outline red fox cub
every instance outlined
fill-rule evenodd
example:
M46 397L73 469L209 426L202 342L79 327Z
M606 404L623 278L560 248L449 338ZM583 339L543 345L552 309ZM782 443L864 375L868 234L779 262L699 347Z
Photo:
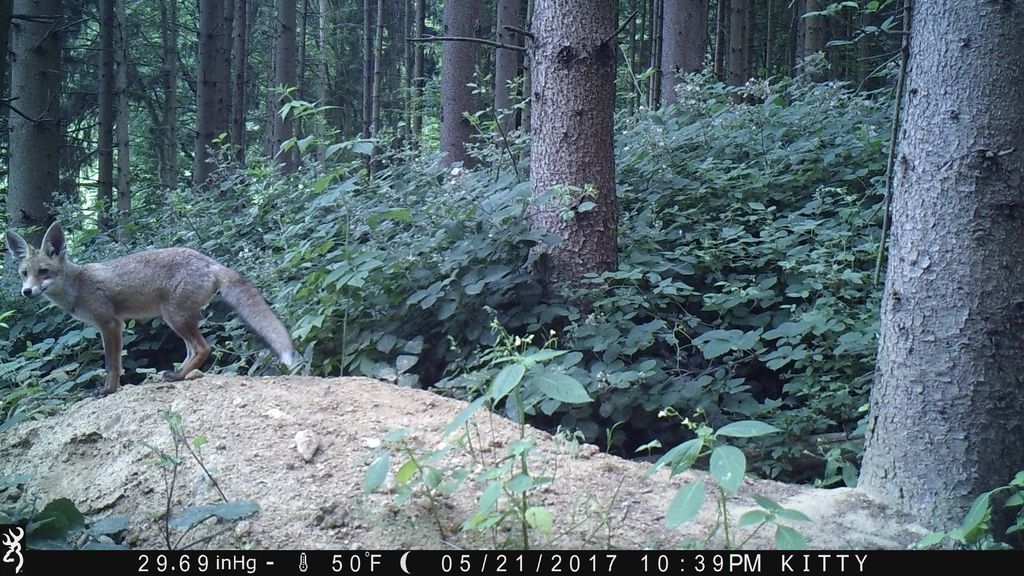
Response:
M71 315L96 327L101 332L107 373L105 383L95 394L102 397L117 390L121 373L122 331L125 319L147 319L159 316L185 341L187 354L179 370L162 372L163 379L173 381L180 380L207 360L211 350L198 328L201 310L215 292L219 293L254 333L264 340L284 364L291 368L295 363L292 343L288 332L255 287L233 270L220 264L208 256L187 248L154 249L102 262L80 265L67 260L64 232L57 222L49 227L38 250L33 250L21 236L11 231L6 232L6 245L20 262L19 273L23 282L22 293L30 299L42 295Z

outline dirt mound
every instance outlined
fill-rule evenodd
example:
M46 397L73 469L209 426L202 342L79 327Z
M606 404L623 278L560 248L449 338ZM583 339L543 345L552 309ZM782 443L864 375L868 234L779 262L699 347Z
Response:
M519 434L518 425L482 410L471 420L469 442L442 438L442 432L464 407L465 403L368 379L291 377L257 378L211 376L192 381L128 386L108 398L83 400L55 417L19 424L0 436L0 473L30 475L25 490L8 498L36 499L39 504L67 496L93 521L109 517L127 517L129 525L116 539L128 547L165 548L161 518L167 508L166 478L146 443L169 452L173 445L171 432L158 411L167 407L182 415L185 435L208 440L201 450L205 464L228 499L252 499L260 511L232 526L202 525L190 537L216 533L200 547L282 549L494 548L518 541L518 524L507 520L491 531L462 532L459 526L476 511L487 482L477 478L484 471L498 466ZM722 530L715 531L714 504L706 502L699 517L677 529L667 528L664 515L679 485L699 479L713 487L703 472L691 471L672 478L664 470L648 478L649 464L629 461L600 453L597 448L527 428L536 444L529 459L530 475L552 480L531 493L531 504L549 509L554 526L549 535L533 532L531 545L558 548L629 548L722 547ZM851 489L823 490L748 478L730 509L732 525L743 511L754 506L753 492L805 513L813 522L788 523L802 533L812 549L906 548L927 531ZM394 479L408 452L395 448L384 490L369 495L362 489L367 468L397 429L407 430L401 444L422 459L435 450L448 449L438 468L467 470L467 479L452 495L439 495L433 504L421 491L401 503ZM217 492L197 464L185 455L171 503L172 514L190 505L217 502ZM747 542L746 548L774 548L773 530L763 529ZM307 462L296 448L297 436L313 457ZM750 528L730 532L734 542L745 540Z

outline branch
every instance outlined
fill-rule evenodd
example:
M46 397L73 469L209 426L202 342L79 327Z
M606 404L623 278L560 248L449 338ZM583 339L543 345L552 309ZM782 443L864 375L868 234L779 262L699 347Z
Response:
M14 106L12 102L19 98L4 98L0 99L0 103L26 120L34 124L42 121L47 120L45 111L39 118L32 118L27 115Z
M499 48L518 51L526 51L525 47L514 45L506 44L486 39L466 37L431 36L418 38L410 38L405 41L410 42L428 42L443 41L466 42L478 43Z
M637 11L633 11L623 24L611 35L602 41L602 45L606 43L617 37L618 35L622 33L625 28L635 19L637 15Z
M527 30L511 25L505 25L503 28L507 31L513 32L528 38L532 41L535 40L535 36Z

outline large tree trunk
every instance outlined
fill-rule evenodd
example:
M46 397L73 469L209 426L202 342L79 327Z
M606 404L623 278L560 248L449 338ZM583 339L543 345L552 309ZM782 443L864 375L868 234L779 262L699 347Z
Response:
M730 5L729 58L728 83L732 86L743 86L749 78L748 76L749 46L747 42L747 12L750 8L750 0L731 0Z
M113 184L114 84L114 38L115 24L113 0L99 0L100 44L98 70L99 75L97 92L98 122L97 161L98 165L97 186L97 216L100 229L111 230L112 222Z
M162 85L163 98L162 119L162 139L159 147L161 151L160 155L159 174L161 186L165 189L172 189L177 186L179 173L178 149L177 104L178 57L177 44L178 39L177 10L177 0L160 0L162 57L163 64Z
M3 58L0 58L0 97L7 98L7 77L10 41L10 27L13 5L11 1L4 1L0 3L0 47L3 51Z
M518 70L518 51L499 48L495 50L495 68L494 105L495 113L500 119L501 130L506 134L515 127L515 114L513 108L513 93L509 83L515 80ZM509 45L518 45L518 35L503 28L509 26L520 27L519 0L498 0L495 37L497 42Z
M472 159L465 146L472 136L474 128L464 115L476 113L476 104L469 84L473 82L477 62L478 48L474 42L445 42L442 51L441 92L441 124L440 147L446 162L462 162L471 165ZM481 0L445 0L443 14L445 37L479 37Z
M716 6L715 33L714 76L720 80L725 80L726 42L726 33L728 22L728 0L717 0Z
M60 158L60 68L61 34L57 31L61 5L60 0L17 0L13 6L13 13L21 17L11 25L11 94L13 107L8 116L9 138L9 170L7 198L7 223L10 228L23 230L32 226L38 227L36 231L26 233L25 238L35 247L52 218L48 210L55 190L59 188Z
M948 529L960 520L976 495L1009 481L1024 465L1024 221L1024 53L1020 44L1024 13L1019 3L950 1L913 3L908 84L892 198L892 239L881 316L879 352L860 487L870 495L892 502L935 528Z
M825 50L827 39L827 29L825 18L821 16L808 16L804 18L804 43L801 54L805 57ZM823 0L806 0L806 13L821 11L824 3ZM812 79L819 80L823 78L822 71L816 71Z
M220 107L218 100L221 90L219 84L228 81L221 74L221 49L220 28L223 22L223 4L216 0L199 0L199 19L197 105L196 134L194 156L193 183L196 187L204 186L212 170L210 163L208 150L220 132L221 123L218 114Z
M676 101L677 95L674 88L681 73L698 72L702 69L707 45L707 15L708 5L706 0L664 0L663 16L662 85L661 91L662 103L666 105Z
M117 23L115 41L115 82L116 104L116 131L115 136L117 151L117 160L118 168L116 184L117 194L117 220L119 237L123 239L127 238L127 227L123 225L130 216L131 208L129 132L128 61L126 26L127 26L124 0L115 0L115 18Z
M241 166L245 164L246 141L246 129L245 125L247 108L246 88L248 60L248 53L247 44L250 24L248 20L248 0L235 0L235 9L232 44L232 55L234 66L232 82L232 112L230 130L230 138L236 162Z
M535 38L530 44L534 90L532 164L533 196L549 198L533 209L530 216L535 230L557 235L563 239L557 246L541 245L536 272L547 291L559 284L578 285L585 274L610 270L617 266L617 229L618 209L615 188L613 144L613 118L615 87L616 25L614 0L538 0L531 30Z
M278 30L275 69L275 85L286 89L296 87L296 0L277 0L277 22ZM273 141L273 149L279 169L286 174L294 172L296 168L296 151L294 147L286 151L281 151L282 144L294 137L294 116L290 112L283 116L279 113L275 114ZM278 108L292 98L286 97L278 102Z

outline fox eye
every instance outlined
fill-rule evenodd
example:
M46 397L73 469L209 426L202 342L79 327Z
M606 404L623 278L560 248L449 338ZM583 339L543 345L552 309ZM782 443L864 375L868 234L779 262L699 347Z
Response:
M27 271L23 271L25 270L21 271L21 275L23 278L27 278Z
M42 276L46 276L49 274L49 270L45 268L42 268L38 270L38 274Z

